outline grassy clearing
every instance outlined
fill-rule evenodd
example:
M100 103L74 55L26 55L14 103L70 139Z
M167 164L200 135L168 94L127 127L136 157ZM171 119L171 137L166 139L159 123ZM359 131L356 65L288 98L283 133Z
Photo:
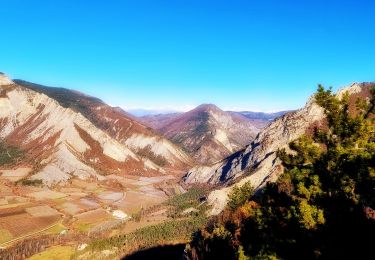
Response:
M197 208L200 204L200 198L201 198L207 195L207 190L202 188L194 187L189 190L185 193L173 196L165 203L169 208L168 212L168 216L173 218L180 217L182 213L185 209L192 208ZM201 208L203 209L201 211L206 209Z
M92 225L89 223L79 223L77 227L77 230L81 232L88 232L90 229Z
M67 228L61 223L59 223L49 229L44 232L47 234L61 234L59 233Z
M70 259L74 252L74 250L72 247L68 246L56 246L54 247L48 248L47 250L32 256L28 259L30 260L68 260Z

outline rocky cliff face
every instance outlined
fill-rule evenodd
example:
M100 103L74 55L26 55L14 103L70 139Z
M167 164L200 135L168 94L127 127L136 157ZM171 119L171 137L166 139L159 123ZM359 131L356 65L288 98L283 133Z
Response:
M180 170L190 164L190 158L175 146L165 139L149 131L142 125L100 101L82 94L62 89L33 89L29 86L21 86L13 82L4 75L0 75L0 140L21 147L27 154L27 163L32 165L35 169L30 179L41 179L45 184L52 185L59 182L64 182L74 176L84 179L91 178L103 179L109 173L124 174L150 175L164 173L167 169ZM78 106L67 105L73 98Z
M269 181L275 181L282 172L282 167L280 162L276 157L276 151L281 148L286 148L290 142L296 139L316 126L319 127L324 123L324 111L315 103L313 98L310 98L305 107L294 112L291 112L275 120L261 131L253 142L249 145L245 149L230 156L224 160L208 167L195 167L188 172L184 178L185 182L190 184L195 183L206 183L214 185L224 185L225 187L211 193L209 197L209 201L213 206L212 214L217 214L222 210L226 203L228 193L232 188L231 184L238 182L238 186L250 180L257 191ZM354 84L349 87L343 89L336 95L342 96L344 92L348 92L351 96L354 104L356 96L365 96L369 94L369 90L372 85L364 83L362 84Z
M252 140L263 126L250 120L239 114L233 114L225 112L214 105L206 104L198 107L188 112L181 114L176 114L168 116L160 116L157 124L155 121L155 116L143 118L144 122L149 121L152 126L159 132L169 139L178 144L191 154L197 163L206 165L221 160L232 153L241 149Z

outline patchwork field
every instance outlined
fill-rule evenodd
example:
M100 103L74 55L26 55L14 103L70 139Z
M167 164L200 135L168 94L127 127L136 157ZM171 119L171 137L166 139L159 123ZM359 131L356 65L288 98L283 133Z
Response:
M20 206L14 207L0 209L0 227L1 233L6 235L3 237L2 235L2 244L16 238L24 237L47 228L58 222L61 218L57 211L55 211L47 206L40 206L44 208L47 207L49 211L45 212L35 212L35 207L29 208ZM28 213L30 210L32 214Z
M48 189L44 190L43 190L36 192L31 193L26 196L31 197L37 200L38 200L57 199L66 197L67 195L63 193L54 191Z
M27 168L0 170L0 247L7 247L26 238L35 237L46 234L77 234L109 231L118 227L130 219L131 215L149 207L163 202L168 198L167 193L175 189L169 184L175 181L173 176L147 177L138 177L130 175L108 175L104 181L92 180L85 181L76 179L65 185L59 185L52 187L47 187L39 185L16 183L27 175L31 169ZM132 230L152 224L159 223L167 217L163 214L156 214L141 222L129 221L128 230Z

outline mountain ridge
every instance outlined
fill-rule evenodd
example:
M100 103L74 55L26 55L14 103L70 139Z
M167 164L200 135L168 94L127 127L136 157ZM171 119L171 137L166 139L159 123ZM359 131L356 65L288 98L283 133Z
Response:
M207 164L215 162L224 158L233 152L241 149L254 138L259 131L264 125L262 122L252 121L240 114L231 114L222 110L214 104L201 104L195 108L184 113L178 113L170 115L162 115L142 117L140 120L145 124L148 125L173 142L178 144L184 148L195 160L198 164Z
M253 142L244 149L230 156L225 159L210 166L197 166L189 170L185 176L184 181L189 184L198 183L210 184L216 186L223 186L225 187L212 192L209 197L210 204L213 205L212 214L217 214L221 212L226 203L227 197L234 184L242 185L249 180L256 190L260 190L268 181L275 181L282 172L282 167L280 162L276 156L276 150L283 148L287 148L288 144L305 133L312 132L314 127L324 127L324 113L321 107L316 104L312 96L303 108L296 111L286 114L272 122L259 133ZM371 88L375 86L375 83L354 83L338 91L336 95L340 97L346 92L350 93L351 107L355 105L355 98L360 96L363 97L369 96Z
M106 171L110 173L131 173L141 175L146 174L165 173L165 168L173 168L173 170L180 170L191 164L190 158L176 146L162 137L153 133L146 127L126 115L123 111L110 107L99 99L88 96L76 91L59 88L50 88L40 85L11 80L2 74L0 80L1 93L0 104L1 108L0 117L0 138L10 143L16 143L28 152L30 160L41 164L41 169L30 178L35 179L41 179L48 185L66 181L73 176L84 178L92 177L102 179L101 173ZM22 83L24 87L15 83ZM75 107L71 104L80 104Z

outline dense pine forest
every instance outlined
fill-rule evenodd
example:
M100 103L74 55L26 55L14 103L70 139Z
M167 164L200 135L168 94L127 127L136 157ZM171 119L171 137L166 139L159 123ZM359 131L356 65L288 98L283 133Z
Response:
M284 173L276 183L268 183L260 195L255 196L249 185L235 189L229 196L229 202L225 211L213 220L203 229L195 233L192 241L187 247L188 258L193 259L367 259L373 252L373 234L375 234L375 142L374 106L375 94L373 87L370 99L357 99L354 103L350 102L348 93L339 99L329 89L319 86L314 100L324 109L326 117L324 127L312 132L291 143L288 151L284 149L278 151L278 157L283 161Z

